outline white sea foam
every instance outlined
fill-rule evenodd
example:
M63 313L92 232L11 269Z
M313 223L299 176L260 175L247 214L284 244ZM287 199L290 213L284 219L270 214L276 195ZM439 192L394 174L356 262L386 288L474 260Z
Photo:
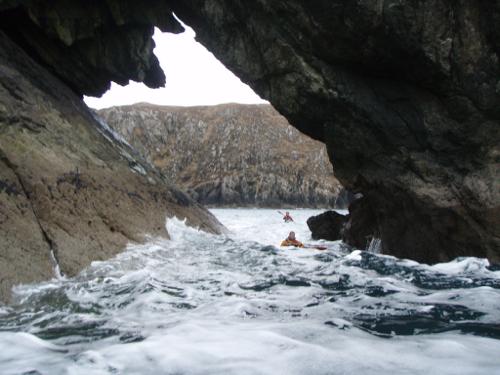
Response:
M484 332L496 335L500 313L500 274L489 270L486 260L468 258L432 266L386 256L344 249L339 242L320 241L328 250L279 248L280 243L292 229L301 241L313 243L304 220L320 211L295 209L291 213L296 222L285 225L276 211L251 209L214 209L213 213L229 228L229 234L218 236L198 231L175 219L166 221L171 240L157 238L144 245L134 245L113 259L94 263L75 278L55 279L45 283L17 287L19 305L0 310L0 374L38 373L43 374L323 374L499 374L500 340L486 336Z
M486 272L490 272L486 269L490 265L489 260L485 259L470 257L465 258L458 258L450 262L446 263L441 263L431 266L430 268L437 271L450 274L473 273L479 273L483 274Z

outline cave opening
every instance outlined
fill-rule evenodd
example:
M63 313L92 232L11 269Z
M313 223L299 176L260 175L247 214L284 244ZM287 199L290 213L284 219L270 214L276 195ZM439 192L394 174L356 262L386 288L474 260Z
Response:
M178 34L164 33L155 28L154 40L156 45L154 51L166 76L165 88L151 89L144 84L131 81L126 87L115 84L100 98L84 97L88 106L98 110L99 115L172 182L200 203L210 206L243 205L269 207L335 207L341 187L334 175L324 144L311 139L291 126L286 119L220 62L215 56L196 40L194 30L182 22L185 32Z
M143 83L131 81L125 87L113 82L111 88L99 98L87 96L83 98L89 107L99 109L113 106L126 105L143 102L159 105L180 106L190 106L213 105L225 103L259 104L268 103L257 95L249 86L245 84L229 70L209 51L194 39L196 35L193 29L182 23L185 31L179 34L167 33L155 28L154 39L156 45L154 51L166 76L166 87L155 89L149 88Z

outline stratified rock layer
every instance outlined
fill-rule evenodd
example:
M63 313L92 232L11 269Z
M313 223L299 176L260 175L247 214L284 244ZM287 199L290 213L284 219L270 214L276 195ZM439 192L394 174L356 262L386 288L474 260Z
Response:
M151 24L164 24L157 17L171 18L171 11L195 29L198 39L228 67L266 99L299 130L326 143L337 177L348 190L365 195L359 203L359 218L364 210L375 215L374 231L381 236L383 252L427 262L445 261L460 255L474 255L500 261L500 172L499 168L500 76L500 1L407 0L367 1L330 0L307 1L303 0L246 2L237 0L123 1L88 2L81 0L61 0L49 2L13 0L0 2L1 25L32 56L46 65L80 94L103 92L109 79L133 77L154 86L162 84L163 79L151 56Z
M231 104L203 107L165 107L146 104L137 104L131 106L115 107L98 111L100 116L135 148L175 183L186 190L201 203L213 205L237 205L317 207L322 206L333 207L341 187L335 178L323 144L302 134L288 124L286 120L269 105L251 105Z
M126 243L144 241L148 235L168 236L165 227L166 216L186 217L188 223L212 232L218 232L222 227L213 216L180 191L170 186L129 147L115 139L114 135L95 120L92 114L75 94L47 71L34 62L1 31L0 34L0 300L9 300L11 286L15 284L45 280L54 276L53 269L57 260L63 273L72 276L93 261L106 259L124 249Z

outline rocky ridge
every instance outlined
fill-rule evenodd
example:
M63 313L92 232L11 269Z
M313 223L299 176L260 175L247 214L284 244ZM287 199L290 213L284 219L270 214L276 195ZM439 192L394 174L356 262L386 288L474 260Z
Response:
M305 207L334 206L341 187L335 178L323 144L303 135L293 127L269 105L251 105L233 104L199 107L166 107L143 103L135 105L109 108L97 111L104 120L174 183L189 192L192 197L202 204L215 205L290 206Z
M151 0L140 2L110 0L90 3L82 0L58 0L47 2L32 0L0 1L1 29L33 58L60 78L78 94L102 94L112 78L122 83L132 77L153 87L164 83L164 77L152 53L152 25L178 32L181 28L172 16L173 12L196 31L198 39L230 69L285 116L294 127L325 143L338 180L350 191L363 194L350 218L348 238L356 238L356 223L369 223L369 234L382 239L382 252L426 262L447 261L457 256L472 255L500 261L500 105L500 5L499 1L404 0L368 1L322 0L312 2L303 0L246 2L229 0Z

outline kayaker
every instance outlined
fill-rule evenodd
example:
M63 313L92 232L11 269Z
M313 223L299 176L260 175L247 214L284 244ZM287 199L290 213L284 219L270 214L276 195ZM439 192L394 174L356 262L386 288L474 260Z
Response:
M303 243L302 243L295 238L295 232L291 231L286 239L281 242L281 246L289 246L300 247L304 247Z
M292 217L290 215L288 211L287 211L284 216L283 219L286 222L294 221Z

